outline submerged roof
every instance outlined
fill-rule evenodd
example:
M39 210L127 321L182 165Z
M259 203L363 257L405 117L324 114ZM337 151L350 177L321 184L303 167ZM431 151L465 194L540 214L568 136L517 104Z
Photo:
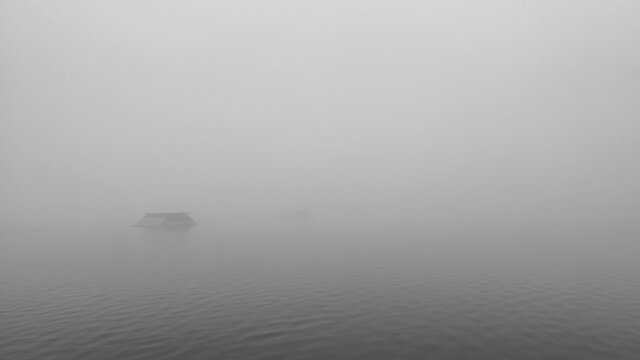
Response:
M179 212L175 213L148 213L133 226L142 227L171 227L176 226L180 227L191 226L196 225L196 222L189 216L187 212Z

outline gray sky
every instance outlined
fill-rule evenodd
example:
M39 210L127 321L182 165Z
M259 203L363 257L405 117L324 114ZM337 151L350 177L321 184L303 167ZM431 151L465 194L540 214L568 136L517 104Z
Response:
M276 1L0 0L0 225L63 223L128 223L147 211L188 210L202 223L227 213L266 213L295 208L309 208L328 222L362 224L378 222L460 224L543 224L561 222L613 227L632 223L640 207L640 123L640 2L635 0L337 1Z

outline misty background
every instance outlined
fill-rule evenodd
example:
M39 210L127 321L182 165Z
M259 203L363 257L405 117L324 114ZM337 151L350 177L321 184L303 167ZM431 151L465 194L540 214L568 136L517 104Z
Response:
M634 0L340 1L160 1L0 0L0 227L128 225L151 211L189 211L200 224L270 223L283 210L307 208L321 225L357 227L416 227L500 231L529 229L605 234L639 234L635 219L640 209L639 119L640 111L640 3Z

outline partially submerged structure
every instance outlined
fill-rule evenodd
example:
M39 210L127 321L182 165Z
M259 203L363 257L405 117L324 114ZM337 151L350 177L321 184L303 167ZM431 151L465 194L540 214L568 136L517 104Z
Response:
M197 224L188 214L187 212L177 212L175 213L148 213L141 219L137 223L131 226L151 229L187 229Z

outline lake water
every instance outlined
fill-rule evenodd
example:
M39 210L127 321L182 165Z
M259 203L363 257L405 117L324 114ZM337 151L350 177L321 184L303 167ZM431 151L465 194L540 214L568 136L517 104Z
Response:
M188 233L148 233L134 229L96 229L0 234L0 359L155 359L512 359L640 359L640 248L629 239L555 239L513 236L500 239L428 235L396 234L392 231L365 234L335 232L220 231L199 227Z

